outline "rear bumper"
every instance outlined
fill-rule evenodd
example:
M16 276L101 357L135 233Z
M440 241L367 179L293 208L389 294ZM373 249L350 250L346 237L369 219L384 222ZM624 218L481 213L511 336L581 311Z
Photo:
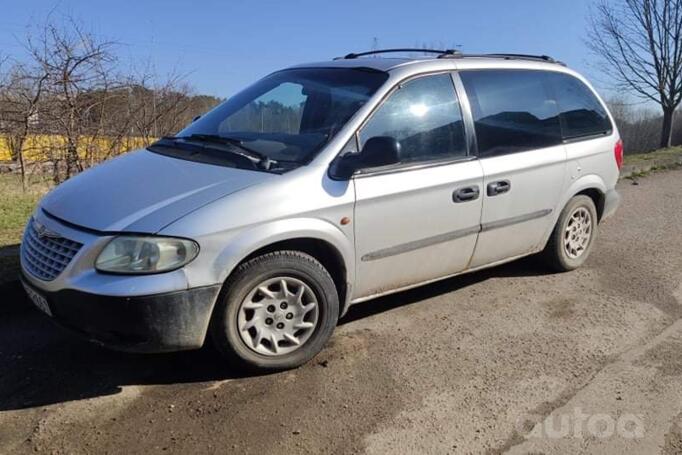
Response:
M68 289L55 292L46 292L32 285L24 278L24 284L46 299L53 319L59 324L93 341L113 349L135 352L167 352L199 348L203 345L215 300L220 289L220 285L202 287L167 293L143 296L125 297L99 295Z
M621 197L619 193L614 189L606 191L604 203L604 207L601 219L603 220L613 215L619 206L620 205Z

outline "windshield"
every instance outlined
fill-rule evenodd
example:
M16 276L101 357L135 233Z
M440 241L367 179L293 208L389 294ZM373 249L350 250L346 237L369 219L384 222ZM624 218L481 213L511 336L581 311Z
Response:
M306 68L286 70L271 74L226 101L178 133L177 137L209 137L213 139L228 139L242 145L246 150L279 163L286 162L298 165L309 162L316 154L344 125L359 108L363 106L388 77L386 73L365 69Z

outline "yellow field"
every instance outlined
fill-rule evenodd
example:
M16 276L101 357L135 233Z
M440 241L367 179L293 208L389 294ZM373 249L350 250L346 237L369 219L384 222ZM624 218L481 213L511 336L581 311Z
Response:
M148 141L141 137L127 137L117 142L110 138L82 136L77 147L79 156L84 159L92 159L96 161L147 145ZM62 154L67 141L63 136L55 135L30 135L26 140L23 146L24 159L28 161L41 161L58 157ZM11 160L11 155L6 137L0 136L0 160Z

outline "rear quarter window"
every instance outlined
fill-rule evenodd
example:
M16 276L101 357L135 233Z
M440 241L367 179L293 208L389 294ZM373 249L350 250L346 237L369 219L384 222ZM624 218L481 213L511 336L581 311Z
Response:
M613 129L610 119L604 107L592 91L581 81L575 77L564 73L548 73L561 115L563 135L565 139L574 139L598 135L609 135Z

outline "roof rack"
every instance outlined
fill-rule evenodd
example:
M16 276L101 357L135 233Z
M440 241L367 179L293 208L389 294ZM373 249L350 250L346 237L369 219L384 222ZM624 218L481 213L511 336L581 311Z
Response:
M525 60L540 61L557 64L565 66L563 62L556 60L550 56L544 55L519 54L509 53L492 53L490 54L463 54L462 57L468 57L495 58L501 58L509 60Z
M508 60L524 60L539 61L567 66L564 63L546 55L517 54L513 53L468 54L464 54L458 50L452 49L439 50L435 49L407 48L396 48L392 49L382 49L356 53L350 53L342 57L337 57L333 60L350 59L354 59L365 56L389 53L412 52L417 52L434 54L438 54L438 58L500 58Z
M357 53L350 53L342 57L335 58L334 60L345 59L355 59L364 56L388 53L411 52L418 52L439 54L438 58L460 57L462 55L460 51L452 49L441 50L416 48L397 48L393 49L387 49L375 50Z

